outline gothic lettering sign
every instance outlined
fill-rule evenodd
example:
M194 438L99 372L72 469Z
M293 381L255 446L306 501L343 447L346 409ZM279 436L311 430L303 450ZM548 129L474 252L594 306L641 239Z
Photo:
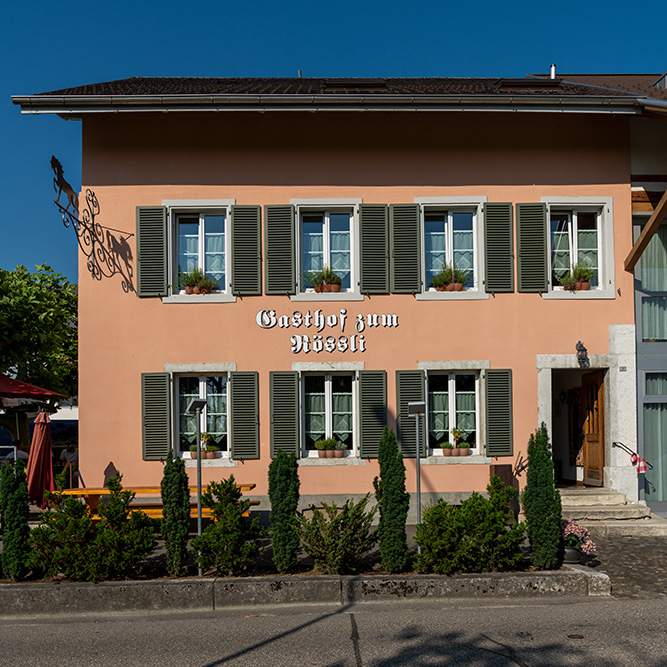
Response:
M336 313L326 314L320 309L305 312L293 311L291 315L278 315L275 310L259 310L256 316L256 324L263 329L287 329L291 335L289 339L290 349L294 354L313 352L317 354L324 352L358 352L362 353L366 351L365 330L375 328L397 328L399 324L397 314L358 313L355 317L348 318L347 309L342 308Z

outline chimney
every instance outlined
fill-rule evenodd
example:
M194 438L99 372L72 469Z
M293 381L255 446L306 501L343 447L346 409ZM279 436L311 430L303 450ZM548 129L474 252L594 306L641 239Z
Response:
M556 65L554 64L552 64L550 68L550 79L556 79Z

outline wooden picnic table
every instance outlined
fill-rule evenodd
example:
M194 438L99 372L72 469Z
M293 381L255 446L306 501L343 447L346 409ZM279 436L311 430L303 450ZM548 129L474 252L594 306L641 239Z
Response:
M110 490L106 487L87 487L83 488L74 488L62 490L61 495L79 497L83 498L88 506L91 515L97 515L99 504L101 497L110 494ZM161 486L124 486L122 490L134 492L137 495L161 495ZM145 512L152 515L157 511L161 512L162 507L160 503L150 504L145 504L133 505L129 506L134 509L143 510L148 509L153 511ZM237 483L237 488L242 492L250 491L255 488L256 483ZM197 486L189 486L190 492L196 496L197 490ZM259 504L256 501L251 504ZM205 486L201 488L205 491Z

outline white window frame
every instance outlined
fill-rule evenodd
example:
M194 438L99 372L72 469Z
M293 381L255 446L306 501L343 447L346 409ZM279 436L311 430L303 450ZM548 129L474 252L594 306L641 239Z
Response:
M306 449L305 412L305 385L304 378L308 376L325 376L325 437L331 437L333 422L333 393L330 378L334 376L346 376L352 378L352 400L353 448L345 450L343 458L358 457L359 447L359 428L358 421L359 417L358 398L358 374L354 371L309 371L300 373L300 414L301 446L300 459L307 459L319 458L318 451Z
M231 207L236 204L236 199L223 199L205 200L163 200L161 204L167 208L168 234L168 254L169 296L163 298L163 303L220 302L235 302L237 298L232 295L230 287L231 279ZM203 236L201 232L202 216L220 214L225 215L225 290L216 290L207 295L187 295L184 290L178 284L178 221L181 216L188 216L199 215L200 219L199 250L200 258L204 250L203 245Z
M420 205L420 252L422 291L416 295L416 300L483 299L489 299L489 294L485 292L484 281L485 270L484 253L484 206L487 201L487 196L471 196L415 197L413 202ZM426 283L425 235L425 213L431 212L445 211L449 214L458 211L471 211L473 215L473 286L465 289L460 292L440 292ZM450 227L446 248L449 257L446 261L451 261L453 249L453 238Z
M359 289L360 260L359 237L358 233L359 223L359 206L362 202L361 198L328 198L324 199L292 199L290 203L295 207L295 267L297 283L297 293L291 296L291 300L295 301L348 300L364 300ZM307 287L303 284L302 269L302 217L304 213L323 213L327 215L333 213L350 213L350 289L335 293L317 292L311 287ZM328 237L325 241L325 257L329 242Z
M225 372L184 372L173 375L173 395L172 402L174 419L173 438L172 446L173 450L180 458L187 459L191 459L190 450L186 452L181 450L180 435L179 391L180 379L188 377L197 377L199 384L199 398L205 398L206 379L210 377L226 377L226 383L225 384L227 393L226 398L226 407L227 409L226 422L227 447L226 451L219 450L219 456L209 461L231 458L230 425L230 402L229 389L230 381L229 374ZM199 415L200 421L200 433L206 432L206 426L208 405L206 405Z
M549 287L547 292L541 295L546 299L615 299L614 250L613 197L558 197L546 196L541 198L542 203L546 203L547 266ZM596 212L598 216L598 285L586 291L577 291L565 290L562 286L552 284L551 213L574 212ZM571 264L575 263L574 253L571 245Z
M429 393L428 389L429 383L429 378L438 375L444 375L448 376L448 392L449 434L449 441L454 444L451 430L457 426L451 424L452 418L452 414L456 419L456 404L455 381L457 375L475 375L475 430L476 438L475 447L470 448L471 454L480 454L482 445L481 426L482 428L481 410L482 406L481 401L481 369L477 368L470 368L468 369L453 369L431 370L427 371L425 375L425 393L427 406L426 407L426 426L427 436L430 442L430 416ZM429 456L442 456L442 447L431 448L429 441L427 449ZM454 391L450 390L454 386Z

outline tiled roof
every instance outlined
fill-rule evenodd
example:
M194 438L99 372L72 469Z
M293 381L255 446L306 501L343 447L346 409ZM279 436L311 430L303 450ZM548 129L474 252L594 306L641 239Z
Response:
M571 82L547 80L541 83L539 79L456 78L376 78L372 79L350 78L207 78L185 77L166 78L148 77L133 77L125 79L91 84L41 93L35 97L62 96L196 96L217 95L308 96L347 95L454 96L460 95L471 96L568 96L632 96L632 92L613 93L609 90Z
M606 88L615 91L622 91L644 96L667 100L667 88L657 87L653 85L663 74L656 73L650 74L559 74L557 76L565 82ZM549 74L536 74L535 76L547 78Z

